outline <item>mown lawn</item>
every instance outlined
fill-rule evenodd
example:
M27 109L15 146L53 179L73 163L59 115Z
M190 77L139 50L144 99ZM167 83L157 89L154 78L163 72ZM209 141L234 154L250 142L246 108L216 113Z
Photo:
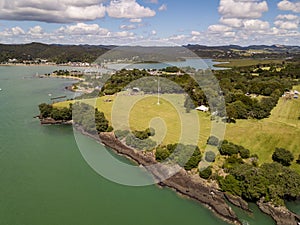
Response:
M300 99L286 100L282 98L278 101L278 105L273 110L270 117L266 119L258 121L259 120L240 120L235 124L231 124L227 125L226 134L225 138L237 144L243 145L245 147L250 149L252 153L259 155L260 162L271 162L272 160L271 156L276 147L281 147L292 151L296 159L300 153L300 121L298 118L300 115ZM293 164L292 167L296 169L300 173L300 165ZM300 91L300 86L294 88Z
M269 64L273 63L276 64L280 64L285 60L273 59L230 59L227 61L228 60L224 60L224 61L229 63L223 63L215 65L213 66L218 67L226 67L224 68L240 67L251 66L261 64Z
M92 100L85 100L86 103L97 106L101 112L102 110L110 122L116 130L120 129L143 130L149 127L153 127L156 131L155 140L159 143L166 144L173 143L198 144L203 151L207 140L211 133L211 129L212 125L209 114L192 110L191 113L186 113L183 104L185 96L176 94L162 95L160 101L160 105L157 104L158 100L156 95L129 95L126 93L119 93L118 96L107 96ZM226 127L225 139L250 149L251 153L259 156L260 163L273 161L271 157L276 147L281 147L292 151L296 160L300 152L300 121L298 118L300 115L300 99L286 100L282 98L272 112L269 118L262 120L239 120L234 124L227 124ZM55 106L60 107L68 106L69 102L56 103ZM300 173L300 165L293 163L292 167ZM294 88L300 91L300 86ZM222 136L222 131L221 133L216 136ZM109 99L111 102L105 101Z

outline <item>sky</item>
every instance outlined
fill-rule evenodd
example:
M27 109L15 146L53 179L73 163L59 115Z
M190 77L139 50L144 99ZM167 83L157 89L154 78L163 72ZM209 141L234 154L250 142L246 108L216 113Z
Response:
M0 0L0 43L13 44L36 42L51 44L81 44L104 45L179 45L196 44L213 46L234 44L243 46L252 45L271 45L275 44L290 45L300 45L300 32L299 28L300 16L300 0L294 0Z

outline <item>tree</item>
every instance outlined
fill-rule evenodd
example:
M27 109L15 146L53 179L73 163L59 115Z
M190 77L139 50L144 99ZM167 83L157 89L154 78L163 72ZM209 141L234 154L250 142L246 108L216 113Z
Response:
M297 164L300 164L300 156L299 154L297 161L296 160Z
M160 162L161 162L167 159L170 155L170 153L167 148L163 147L159 147L156 149L155 156L157 161Z
M216 154L214 153L215 152L210 151L206 152L205 156L205 160L208 162L214 162L216 157Z
M218 138L214 136L210 136L207 141L207 143L208 145L217 146L219 145L219 139Z
M212 174L212 168L210 167L205 168L207 169L201 170L199 172L199 176L204 179L206 179L210 178L210 177Z
M186 112L189 113L190 113L191 110L195 108L194 101L193 103L192 99L188 96L187 95L184 103L184 107L186 108Z
M276 148L275 151L272 156L273 161L278 162L285 166L290 166L292 161L294 160L294 158L293 154L289 151L283 148Z
M51 113L53 109L53 106L51 105L45 104L47 103L43 103L39 105L40 115L41 113L42 118L47 118L51 116Z

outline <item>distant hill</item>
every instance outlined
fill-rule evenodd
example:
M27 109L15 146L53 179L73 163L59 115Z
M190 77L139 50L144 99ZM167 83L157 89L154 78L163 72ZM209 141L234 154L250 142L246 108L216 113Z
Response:
M183 46L194 52L201 57L220 58L243 58L247 57L256 58L282 58L295 57L299 58L300 54L300 46L294 46L274 45L270 46L264 45L255 45L243 47L237 45L219 46L213 46L191 45L187 45Z
M41 59L46 59L50 61L58 63L77 62L93 62L100 56L109 51L110 51L109 56L113 59L122 59L124 58L131 59L139 55L139 61L152 61L177 60L184 57L191 57L195 54L204 58L224 59L233 58L245 58L249 57L254 58L289 58L300 59L300 46L292 46L274 45L270 46L262 45L256 45L245 47L235 45L221 46L188 45L181 47L143 47L139 46L133 47L125 47L115 48L118 46L92 45L64 45L54 44L50 45L39 43L29 43L31 44L8 45L0 44L0 62L8 62L9 59L16 59L19 61Z
M38 58L45 59L55 62L60 63L65 63L70 61L75 62L75 61L88 62L92 62L99 56L111 49L114 46L104 46L74 45L50 45L38 43L30 43L32 44L16 45L6 45L0 44L0 62L6 62L10 59L27 60L33 60Z

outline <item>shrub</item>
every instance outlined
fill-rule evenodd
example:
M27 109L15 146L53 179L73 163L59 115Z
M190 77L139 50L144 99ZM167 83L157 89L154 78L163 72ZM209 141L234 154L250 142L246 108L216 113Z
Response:
M207 143L208 145L217 146L219 145L219 139L218 138L214 136L210 136L208 140L207 139Z
M201 171L199 171L199 176L204 179L209 179L211 177L212 173L212 168L211 167L207 167L207 168Z
M293 154L289 151L283 148L276 148L275 151L272 156L273 161L281 163L284 166L290 166L292 161L294 160L294 158Z
M210 151L206 152L205 156L205 160L208 162L214 162L216 157L216 154L214 153L215 152Z

